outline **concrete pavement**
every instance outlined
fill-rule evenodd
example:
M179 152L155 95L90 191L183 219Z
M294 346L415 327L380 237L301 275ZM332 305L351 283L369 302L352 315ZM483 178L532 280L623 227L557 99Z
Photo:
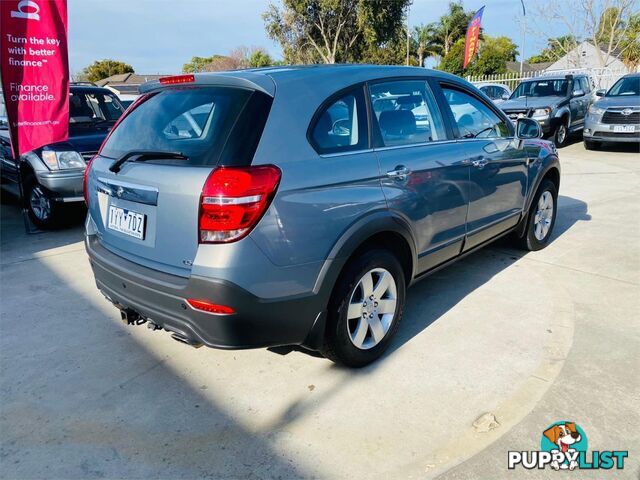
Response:
M638 403L640 256L640 156L630 151L585 152L580 143L561 150L563 169L559 215L553 242L546 250L524 255L504 242L471 256L416 285L409 293L405 319L389 354L371 367L356 371L337 368L328 361L295 351L283 357L264 350L233 352L189 348L170 339L168 334L120 324L118 312L97 293L81 241L81 227L26 237L15 204L2 204L0 368L0 474L5 478L450 478L541 477L541 472L507 471L507 450L537 448L542 430L555 420L576 420L589 435L590 449L629 449L626 471L609 473L613 478L637 478L640 449Z

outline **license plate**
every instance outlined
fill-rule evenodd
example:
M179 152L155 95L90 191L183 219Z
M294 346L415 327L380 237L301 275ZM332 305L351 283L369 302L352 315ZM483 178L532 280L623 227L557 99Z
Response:
M146 219L145 215L126 209L114 206L109 206L108 224L108 228L115 231L143 240L144 236Z
M613 131L617 133L632 133L636 130L634 125L618 125L620 126L615 126L613 127Z

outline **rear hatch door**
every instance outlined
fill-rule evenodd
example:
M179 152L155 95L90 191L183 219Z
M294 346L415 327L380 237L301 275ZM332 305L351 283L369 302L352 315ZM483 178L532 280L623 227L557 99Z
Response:
M98 238L104 247L125 258L154 269L181 276L188 276L198 248L198 220L202 188L212 170L219 165L250 163L270 107L271 97L260 91L224 86L176 86L153 92L140 99L115 128L92 163L88 175L89 214L96 226ZM124 156L129 156L119 169L111 167ZM147 152L139 155L131 152Z

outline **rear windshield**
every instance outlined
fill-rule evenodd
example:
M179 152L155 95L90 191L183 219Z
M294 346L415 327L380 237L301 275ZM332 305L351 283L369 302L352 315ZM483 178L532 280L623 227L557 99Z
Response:
M176 152L188 157L187 165L217 165L231 131L241 129L243 125L239 118L246 115L248 103L256 103L253 99L259 93L249 90L225 87L176 87L149 94L127 115L109 137L102 150L100 155L116 159L128 152L142 150ZM256 118L254 115L254 129L259 127L260 133L263 126L255 126ZM235 145L241 142L228 142ZM240 135L246 132L236 132Z

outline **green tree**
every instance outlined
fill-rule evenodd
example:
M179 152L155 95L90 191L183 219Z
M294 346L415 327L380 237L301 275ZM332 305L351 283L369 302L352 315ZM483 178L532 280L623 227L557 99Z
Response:
M431 24L433 35L432 44L434 53L438 56L442 58L449 54L450 50L459 39L465 37L468 25L476 12L474 11L465 12L462 1L457 2L450 2L448 8L448 12L439 18L438 22Z
M565 55L576 47L578 43L575 37L571 35L565 35L560 37L550 38L547 41L547 47L543 49L540 53L529 58L527 62L531 64L549 62L554 62Z
M267 67L274 65L274 61L270 55L265 51L261 49L255 49L249 56L248 61L248 65L253 68Z
M437 28L435 24L427 24L414 27L412 38L419 66L424 66L424 62L426 58L438 56L442 51L441 46L436 36L437 32Z
M463 68L465 44L465 39L461 38L452 46L449 52L442 60L437 68L457 75L486 75L502 73L506 73L506 62L510 61L514 61L518 53L516 45L507 37L500 37L494 38L485 35L481 41L478 54L472 60L466 69Z
M627 67L632 71L636 70L640 64L640 13L636 13L630 16L627 27L620 44L620 48L622 53L622 59Z
M215 54L209 57L202 57L196 56L192 57L191 61L184 64L182 69L183 73L194 73L204 71L206 71L207 66L214 62L215 60L219 60L225 58L225 56Z
M94 82L101 80L113 75L128 73L134 73L134 70L132 66L123 62L107 59L95 61L95 62L84 69L80 74L81 77L86 79L87 81Z
M281 44L286 63L315 63L358 62L367 59L385 57L397 62L399 47L405 30L403 25L405 12L410 0L283 0L280 7L272 3L263 15L266 30L269 37Z

